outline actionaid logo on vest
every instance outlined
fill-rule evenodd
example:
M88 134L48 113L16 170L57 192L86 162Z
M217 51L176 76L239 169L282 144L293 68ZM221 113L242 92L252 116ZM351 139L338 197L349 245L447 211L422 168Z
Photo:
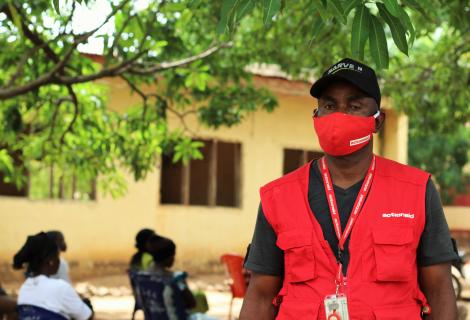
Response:
M362 72L362 67L356 65L352 63L346 63L342 62L335 65L328 70L327 74L332 74L337 72L337 71L346 69L358 72Z
M414 219L414 214L410 213L396 213L390 212L392 213L382 213L382 217L385 218L403 218Z

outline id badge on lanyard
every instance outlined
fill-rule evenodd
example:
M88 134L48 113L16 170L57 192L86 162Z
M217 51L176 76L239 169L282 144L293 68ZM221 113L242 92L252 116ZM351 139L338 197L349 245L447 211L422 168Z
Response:
M324 302L326 314L326 320L349 320L349 315L348 311L347 298L345 294L332 294L334 295L329 295L325 297Z
M335 233L338 239L338 266L337 275L335 280L336 290L334 294L327 295L324 300L326 320L349 320L348 304L346 292L346 281L343 275L342 268L342 253L344 249L344 245L351 232L361 210L371 186L375 171L375 156L373 156L370 166L352 210L344 232L342 232L340 219L332 182L329 171L326 164L325 157L320 159L320 163L323 181Z

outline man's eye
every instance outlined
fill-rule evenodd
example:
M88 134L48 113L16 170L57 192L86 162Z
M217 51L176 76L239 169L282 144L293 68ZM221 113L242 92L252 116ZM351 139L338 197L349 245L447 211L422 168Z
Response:
M324 108L328 110L330 110L335 106L332 104L327 104L323 106L325 107Z
M351 108L354 110L359 110L363 107L360 105L351 105Z

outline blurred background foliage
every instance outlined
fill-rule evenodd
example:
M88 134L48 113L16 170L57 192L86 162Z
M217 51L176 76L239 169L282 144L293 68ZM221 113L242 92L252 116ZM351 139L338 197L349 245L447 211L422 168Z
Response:
M20 185L28 182L26 173L55 168L57 179L70 179L81 186L83 199L92 193L97 180L99 189L118 197L126 191L120 169L130 171L138 181L155 167L159 153L173 153L175 161L187 162L194 157L200 157L200 143L191 140L192 134L185 124L187 115L196 115L202 124L214 128L237 125L249 113L261 108L271 112L277 104L271 92L255 88L246 66L257 63L275 64L294 78L305 80L319 76L321 71L339 59L350 56L377 67L383 94L389 96L394 107L410 116L409 163L433 173L445 203L450 203L456 192L463 190L469 179L464 169L468 161L470 146L469 120L470 116L470 6L468 1L423 0L343 1L339 0L297 1L267 0L231 0L209 1L199 0L145 1L42 0L28 1L0 0L0 60L4 69L0 76L0 169L5 180ZM123 114L107 109L106 88L94 81L107 77L120 77L141 99L141 103ZM79 6L92 6L104 1L110 8L93 28L82 32L73 27ZM83 56L83 45L92 40L101 43L102 65ZM169 129L167 121L169 115L180 119L180 127ZM144 85L157 82L151 93L139 89ZM73 191L47 190L55 194Z

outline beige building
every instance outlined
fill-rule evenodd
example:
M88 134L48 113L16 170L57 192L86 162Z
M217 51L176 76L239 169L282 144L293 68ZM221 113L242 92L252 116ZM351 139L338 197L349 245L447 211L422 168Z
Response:
M194 119L188 123L198 138L206 140L205 160L190 164L189 169L171 165L164 159L159 167L143 181L136 183L129 176L127 195L116 200L98 195L95 201L51 200L30 200L26 198L0 197L1 222L0 227L0 265L9 265L13 254L19 249L28 234L33 234L40 230L57 229L62 230L66 236L70 249L66 256L71 262L78 261L80 267L96 269L103 264L126 264L134 250L134 236L140 228L151 227L161 234L173 238L177 244L177 256L180 266L200 268L218 262L219 256L226 252L244 253L251 237L259 204L258 188L265 183L280 176L285 172L321 151L315 137L311 116L315 101L309 94L309 85L275 76L257 75L255 79L257 86L266 86L276 94L280 106L271 113L258 111L250 115L239 126L215 131L199 126ZM382 133L374 137L374 145L376 153L403 163L407 162L407 117L394 112L385 98L383 109L387 115L386 125ZM110 108L120 111L138 102L138 96L131 95L126 85L118 80L108 80ZM177 125L173 118L170 123Z

